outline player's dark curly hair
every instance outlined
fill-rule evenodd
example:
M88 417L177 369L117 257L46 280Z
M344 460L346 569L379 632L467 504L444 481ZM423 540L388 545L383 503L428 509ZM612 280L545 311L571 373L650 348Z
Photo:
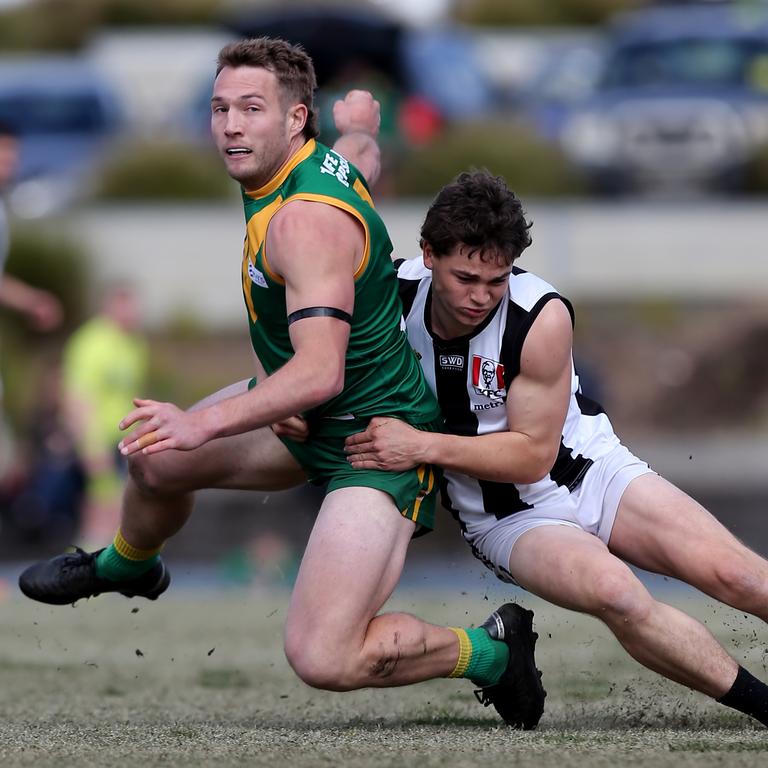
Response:
M532 242L529 232L532 223L526 221L521 201L508 187L503 179L492 175L486 169L463 173L440 191L428 210L421 232L421 247L428 243L436 257L447 255L459 243L470 247L470 255L477 253L482 260L501 258L508 265L513 263Z
M245 66L264 68L272 72L276 75L281 91L291 102L304 104L308 110L307 120L302 133L306 140L317 137L319 133L317 115L313 102L314 94L317 84L313 61L301 46L278 38L261 37L233 42L222 49L218 56L216 76L226 67L235 68Z

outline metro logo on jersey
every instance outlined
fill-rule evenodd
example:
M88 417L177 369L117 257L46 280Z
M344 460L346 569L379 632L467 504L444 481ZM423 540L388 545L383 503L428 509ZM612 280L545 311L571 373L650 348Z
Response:
M494 400L506 397L506 390L504 382L504 366L499 362L477 355L472 356L472 383L476 393Z

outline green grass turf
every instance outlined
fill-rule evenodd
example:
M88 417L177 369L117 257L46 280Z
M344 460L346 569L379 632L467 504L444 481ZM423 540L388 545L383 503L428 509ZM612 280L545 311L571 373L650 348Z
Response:
M287 593L234 591L221 596L170 595L156 603L106 596L71 607L46 607L12 595L0 603L0 765L6 768L21 766L353 766L358 767L535 766L539 768L651 766L655 767L768 766L768 733L758 724L638 667L599 623L524 596L521 601L535 609L540 638L538 658L549 693L546 712L537 732L516 732L503 727L492 709L484 709L475 701L469 681L440 680L406 688L335 694L311 690L294 677L282 654L281 631L287 605ZM741 662L765 679L764 627L760 622L706 600L678 604L703 619ZM399 592L387 607L414 612L438 624L479 624L495 605L479 594L418 595Z

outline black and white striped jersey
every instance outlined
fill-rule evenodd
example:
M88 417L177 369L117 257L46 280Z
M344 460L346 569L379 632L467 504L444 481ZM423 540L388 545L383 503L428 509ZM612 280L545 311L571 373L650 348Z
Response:
M563 301L573 316L572 306L551 285L531 273L515 268L510 276L507 296L472 334L446 341L432 335L430 317L431 293L431 273L419 259L396 262L408 339L420 359L427 381L437 396L450 433L469 436L508 430L505 405L507 387L519 372L522 347L529 330L543 307L551 300ZM558 456L549 474L540 481L530 484L501 483L477 479L446 470L443 485L443 504L466 524L471 524L472 516L490 514L500 519L514 513L557 504L557 498L577 488L592 464L620 443L602 407L580 394L578 375L572 367L571 396Z

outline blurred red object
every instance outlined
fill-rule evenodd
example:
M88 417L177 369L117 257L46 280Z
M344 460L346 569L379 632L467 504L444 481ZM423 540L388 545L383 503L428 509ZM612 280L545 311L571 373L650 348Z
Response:
M400 107L398 118L399 131L409 145L424 145L430 143L442 129L443 120L439 110L428 100L419 96L414 96L406 98Z

